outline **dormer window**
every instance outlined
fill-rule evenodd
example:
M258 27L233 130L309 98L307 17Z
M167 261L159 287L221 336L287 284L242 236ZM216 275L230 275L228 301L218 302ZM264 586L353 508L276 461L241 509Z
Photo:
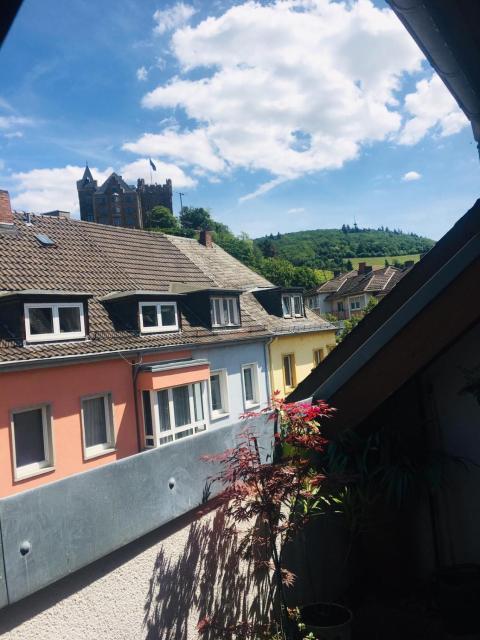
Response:
M68 303L64 302L60 303L43 303L33 303L24 305L26 339L29 342L60 341L85 338L85 327L84 308L83 303Z
M213 327L240 326L240 320L238 303L238 299L235 297L210 297L211 311L211 319Z
M282 297L282 305L283 315L285 318L300 317L304 316L303 300L301 295L297 294L283 294Z
M139 302L140 328L141 333L158 333L178 330L178 314L176 302Z

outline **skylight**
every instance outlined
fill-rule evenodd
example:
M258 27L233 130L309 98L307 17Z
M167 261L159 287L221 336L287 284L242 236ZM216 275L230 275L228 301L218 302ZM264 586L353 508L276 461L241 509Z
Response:
M43 246L53 246L56 244L50 237L45 234L39 233L41 234L36 234L35 237L39 243Z

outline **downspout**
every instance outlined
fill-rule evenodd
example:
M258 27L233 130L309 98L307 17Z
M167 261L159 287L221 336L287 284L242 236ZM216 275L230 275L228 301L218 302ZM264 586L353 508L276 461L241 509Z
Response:
M137 446L139 454L143 448L143 438L140 432L139 408L138 404L137 391L137 380L140 369L141 359L137 354L137 362L132 362L132 386L134 401L135 419L137 439Z
M264 343L265 355L266 368L267 380L267 388L269 400L273 397L272 381L271 368L271 361L269 349L271 345L275 338L273 337Z

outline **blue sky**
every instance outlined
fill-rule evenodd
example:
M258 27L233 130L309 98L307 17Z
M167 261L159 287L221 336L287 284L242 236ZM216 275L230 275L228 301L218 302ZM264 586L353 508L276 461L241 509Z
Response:
M439 238L475 200L478 194L479 159L468 122L393 14L380 1L336 2L325 0L279 0L275 2L193 2L173 3L123 0L92 2L71 0L67 3L25 0L0 54L3 81L0 97L0 187L9 189L15 208L39 211L60 208L79 214L75 186L86 160L100 181L115 169L131 183L138 177L149 178L148 157L157 163L156 181L173 178L174 190L185 193L184 204L210 207L215 218L252 236L312 228L337 227L355 220L362 226L386 225Z

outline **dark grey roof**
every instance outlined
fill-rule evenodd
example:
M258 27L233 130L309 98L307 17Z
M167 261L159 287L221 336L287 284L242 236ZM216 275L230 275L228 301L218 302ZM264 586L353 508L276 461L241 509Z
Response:
M112 182L116 182L123 191L128 192L135 192L135 189L127 184L120 175L113 172L98 189L95 195L105 193L107 189Z

